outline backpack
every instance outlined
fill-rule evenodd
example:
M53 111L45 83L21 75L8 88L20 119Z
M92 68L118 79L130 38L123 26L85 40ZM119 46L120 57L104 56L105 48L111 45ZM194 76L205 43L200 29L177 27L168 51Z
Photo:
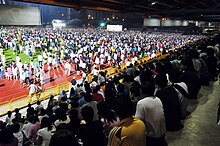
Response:
M189 95L185 90L184 88L177 84L172 84L172 86L178 90L181 94L187 98L189 97Z

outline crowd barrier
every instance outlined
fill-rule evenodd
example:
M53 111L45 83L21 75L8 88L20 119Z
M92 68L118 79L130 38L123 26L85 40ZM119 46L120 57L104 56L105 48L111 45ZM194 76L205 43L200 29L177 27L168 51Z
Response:
M43 92L37 93L31 96L27 95L11 99L10 101L5 101L1 103L0 104L0 116L4 115L9 111L14 111L15 108L22 108L26 107L29 103L33 104L35 103L39 100L45 100L47 99L52 95L56 96L57 95L62 91L64 90L67 91L70 89L70 82L66 82L46 89ZM107 77L109 78L113 76L117 75L121 72L125 72L124 71L126 67L126 64L123 64L119 67L121 68L116 67L112 67L112 66L101 71L107 71ZM138 60L137 62L138 64L145 63L143 64L148 63L154 61L158 61L170 55L168 54L163 55L159 53L156 58L152 59L151 59L148 57L143 58ZM88 82L91 82L93 78L93 75L91 74L90 73L87 77Z
M26 107L29 103L32 104L36 103L39 100L44 100L48 99L51 95L57 95L62 91L64 90L67 91L70 89L70 82L66 82L46 89L42 92L40 92L30 96L28 95L18 97L14 98L9 101L5 101L1 103L0 104L0 116L4 115L9 111L14 111L16 107L17 108L22 108Z
M107 70L107 78L109 78L119 74L119 73L124 72L126 68L126 64L125 63L121 65L119 69L119 67L112 67L112 66L108 68L102 70L100 71L106 72ZM143 63L145 64L151 62L157 61L167 57L168 55L169 57L169 54L165 54L163 55L160 53L159 52L156 56L156 58L152 59L151 59L148 57L143 58L138 60L137 63L139 64ZM92 80L94 76L91 74L90 73L87 77L87 81L90 82L92 82Z

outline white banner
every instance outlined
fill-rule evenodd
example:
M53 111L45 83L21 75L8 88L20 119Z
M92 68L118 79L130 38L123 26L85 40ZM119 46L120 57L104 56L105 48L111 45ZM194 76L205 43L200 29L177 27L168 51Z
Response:
M41 21L40 8L36 7L32 7L14 6L4 5L0 5L0 25L41 25Z
M107 25L107 31L122 31L123 27L122 25Z

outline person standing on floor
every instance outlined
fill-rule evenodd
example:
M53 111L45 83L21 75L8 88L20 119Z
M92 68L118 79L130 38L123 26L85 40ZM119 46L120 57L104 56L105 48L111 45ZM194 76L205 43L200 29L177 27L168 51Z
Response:
M168 86L168 82L166 74L160 73L156 76L155 81L155 83L158 88L158 89L155 94L161 101L163 105L165 119L166 123L166 127L167 131L172 131L170 132L178 131L184 127L182 123L181 122L181 118L182 116L180 103L179 99L178 94L175 89L171 86Z
M32 96L37 90L37 86L33 83L35 82L31 81L29 87L26 89L30 89L29 92L29 96Z
M164 111L162 103L160 99L156 96L154 96L155 86L153 83L149 82L148 82L142 86L142 96L144 97L142 100L138 101L136 111L135 117L139 118L140 119L145 123L146 129L146 146L166 146L167 144L165 140L166 125L165 122Z
M45 72L44 71L44 70L41 66L40 68L39 77L41 85L43 85Z
M114 128L110 131L108 139L108 145L111 146L146 146L145 125L142 121L136 118L132 115L133 110L133 105L129 98L117 98L115 104L115 108L114 108L117 115L119 116L120 122L114 126Z

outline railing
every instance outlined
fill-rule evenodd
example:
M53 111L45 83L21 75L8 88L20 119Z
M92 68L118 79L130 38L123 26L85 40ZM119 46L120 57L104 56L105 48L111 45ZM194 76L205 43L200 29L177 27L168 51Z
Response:
M41 93L37 93L31 96L27 95L14 98L9 101L5 101L1 103L0 104L0 116L5 115L8 111L12 111L16 108L23 108L27 106L30 102L32 104L37 102L39 100L44 100L48 99L51 95L57 95L62 91L64 90L67 91L70 89L70 82L66 82L46 89ZM113 76L118 75L118 73L123 72L126 67L126 64L122 64L120 68L120 69L117 67L110 67L103 70L101 71L106 71L107 69L107 77L109 78ZM139 60L138 61L139 65L141 63L148 63L153 61L160 60L170 55L168 54L164 55L160 54L157 54L157 57L154 59L150 60L149 57L146 57ZM93 78L93 75L89 74L87 77L88 82L91 82Z
M16 108L23 108L27 106L30 102L32 104L37 102L39 100L44 100L48 99L51 95L58 95L62 90L68 91L70 87L70 82L66 82L46 89L43 92L37 93L31 96L27 95L14 98L9 101L5 101L0 103L0 116L5 115L8 111L12 111Z

